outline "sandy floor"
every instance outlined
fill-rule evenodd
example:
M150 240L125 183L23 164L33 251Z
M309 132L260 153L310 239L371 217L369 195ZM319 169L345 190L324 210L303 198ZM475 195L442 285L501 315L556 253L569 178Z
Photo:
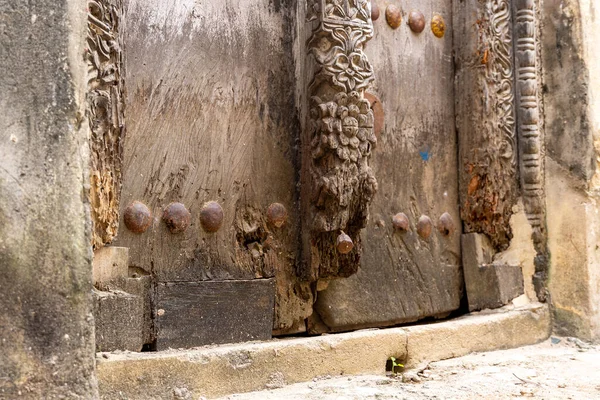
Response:
M592 346L575 339L555 337L541 344L517 349L475 354L459 358L431 363L397 377L381 376L323 377L310 382L257 392L227 396L222 399L235 400L286 400L381 399L501 399L524 398L551 399L600 399L600 346ZM273 386L283 386L283 381Z

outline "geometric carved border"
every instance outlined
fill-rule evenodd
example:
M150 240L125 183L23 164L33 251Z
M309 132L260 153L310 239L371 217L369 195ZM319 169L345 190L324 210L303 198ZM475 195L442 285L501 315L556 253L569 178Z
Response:
M545 219L544 172L544 147L539 94L541 82L538 35L539 30L536 13L536 0L515 0L515 50L517 69L517 91L520 176L526 215L532 227L533 232L532 236L536 253L534 283L539 300L545 300L545 284L547 273L548 255Z

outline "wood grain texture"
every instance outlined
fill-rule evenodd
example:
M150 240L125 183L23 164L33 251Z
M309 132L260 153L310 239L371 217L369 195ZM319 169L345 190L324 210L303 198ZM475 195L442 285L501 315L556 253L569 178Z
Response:
M455 32L456 68L456 122L459 134L459 171L461 212L466 232L486 233L497 251L506 250L512 237L510 221L519 193L514 83L513 36L511 2L507 0L493 1L468 0L455 3L454 23L457 28Z
M92 244L95 250L111 242L118 233L119 214L119 204L122 181L122 142L125 134L124 117L124 81L122 24L123 0L87 1L88 18L87 41L88 83L86 115L89 123L90 133L90 209L93 227Z
M414 0L402 5L405 10L418 9L430 20L435 14L440 14L449 26L443 39L437 39L429 29L417 35L404 23L398 30L391 30L382 18L374 22L375 34L365 51L375 70L375 86L371 89L380 99L385 111L385 127L378 140L378 145L373 154L372 166L380 188L370 208L371 218L362 237L364 251L359 272L350 278L332 280L325 290L318 292L315 309L324 325L314 326L313 331L331 330L336 331L365 327L390 325L417 320L429 316L445 315L459 307L463 283L460 262L460 220L458 206L457 143L454 119L452 8L448 2L439 0ZM435 227L429 240L423 240L416 232L416 225L421 215L428 215L435 225L444 212L449 213L458 228L450 237L443 236ZM392 217L401 211L410 219L410 230L405 233L393 230ZM380 8L387 2L378 1Z
M275 277L277 282L276 328L285 331L309 315L313 297L307 284L298 283L294 278L298 244L298 199L296 186L298 121L295 110L295 91L293 46L294 8L264 0L253 2L234 0L211 2L127 0L125 6L126 80L128 133L124 146L123 185L121 213L134 199L145 203L154 214L154 223L146 233L139 235L122 228L116 241L121 246L130 247L131 264L150 272L160 282L248 279ZM191 224L185 232L173 236L161 220L163 210L170 202L182 202L191 213ZM206 201L218 201L224 210L224 224L217 233L206 233L200 226L199 212ZM279 230L267 224L266 209L273 201L283 204L288 210L287 223Z
M163 283L159 284L157 290L157 323L158 327L157 350L163 350L170 348L187 348L205 345L270 339L273 323L274 295L275 283L273 279L256 279L247 281L223 281L219 282Z

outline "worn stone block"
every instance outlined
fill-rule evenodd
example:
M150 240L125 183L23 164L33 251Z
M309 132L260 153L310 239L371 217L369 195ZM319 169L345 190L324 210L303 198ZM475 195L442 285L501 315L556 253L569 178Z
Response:
M130 274L131 277L125 280L122 285L122 289L126 292L135 296L139 296L142 300L143 304L143 311L142 334L145 345L153 342L155 338L154 322L153 320L152 313L154 301L152 287L152 279L150 275L140 275L139 273Z
M494 251L488 238L484 235L472 233L462 235L462 253L465 282L469 307L469 311L500 307L508 303L513 299L524 293L523 275L520 266L504 264L494 264L492 259Z
M173 388L187 388L195 397L220 398L231 394L259 390L272 385L275 376L289 384L308 381L318 377L360 374L384 374L386 361L391 356L403 361L409 369L432 362L477 352L511 348L537 343L549 337L551 321L547 305L533 304L516 310L505 309L469 314L460 318L434 324L376 330L365 330L348 333L229 346L205 347L191 350L137 354L123 353L98 358L98 370L101 399L112 400L116 398L139 399L173 399Z
M94 306L94 314L96 325L96 351L103 351L126 350L133 351L141 351L144 342L144 302L142 297L116 290L108 292L93 290Z
M94 252L93 264L93 282L95 287L101 290L107 289L110 284L117 284L127 278L128 274L129 253L129 249L125 247L104 247Z

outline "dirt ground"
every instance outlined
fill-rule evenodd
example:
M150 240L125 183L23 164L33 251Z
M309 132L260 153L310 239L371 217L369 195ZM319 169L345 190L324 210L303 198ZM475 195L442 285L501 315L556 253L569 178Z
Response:
M553 337L547 341L538 345L516 349L474 354L463 357L430 363L396 376L351 376L321 377L310 382L285 386L283 379L274 379L273 389L224 397L228 400L273 400L404 399L499 399L525 398L546 399L600 399L600 346L594 346L573 338Z

